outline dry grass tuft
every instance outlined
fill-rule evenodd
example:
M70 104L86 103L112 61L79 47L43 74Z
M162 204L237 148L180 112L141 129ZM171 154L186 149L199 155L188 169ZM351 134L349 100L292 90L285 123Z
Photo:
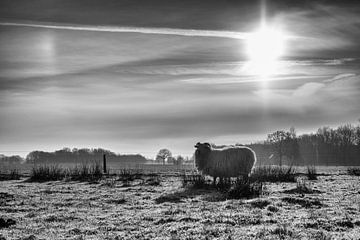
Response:
M38 166L34 166L31 170L29 181L32 182L39 182L52 181L56 181L61 180L65 178L66 174L65 170L61 168L57 165L42 165Z
M146 179L145 184L145 185L152 186L160 186L161 184L161 180L159 176L151 176L150 178Z
M254 171L251 175L250 180L253 182L257 181L260 182L296 182L296 173L295 169L291 166L287 167L273 166L261 166L263 167L258 167L254 169Z
M12 219L9 218L5 220L4 218L0 218L0 229L5 228L7 228L11 226L16 224L16 221Z
M259 199L250 203L252 207L259 208L263 209L264 208L270 204L270 201L266 200Z
M349 175L358 176L360 176L360 168L356 167L351 167L353 168L348 168L347 171Z
M118 181L129 182L134 181L136 179L141 179L143 175L140 170L125 169L121 169L119 172L119 176Z
M175 193L175 194L164 195L159 197L155 199L155 203L160 204L165 202L169 202L176 203L183 202L182 197L183 196L179 196L181 195Z
M308 165L306 174L308 178L308 180L317 180L317 171L315 167L316 166L309 166Z
M283 196L282 201L292 204L297 204L301 206L306 208L310 208L315 206L318 207L322 207L323 205L320 201L319 199L308 199L292 197L284 197Z
M74 168L64 169L57 165L45 165L35 166L31 169L30 178L27 180L31 182L36 182L57 181L65 179L69 181L83 181L92 182L99 181L103 175L101 167L99 163L95 162L95 163L89 165L87 164L83 164L79 166L75 166Z
M321 191L314 189L313 189L307 184L305 180L301 179L298 179L296 187L292 189L283 191L284 193L291 194L317 194L321 193Z
M74 181L91 182L95 182L100 180L103 176L102 168L100 164L101 163L95 162L91 164L83 164L79 166L75 166L75 167L66 171L66 174L68 178L68 180Z
M19 180L21 176L20 175L18 170L16 169L11 169L11 170L4 172L0 172L0 181L17 180Z
M278 237L278 239L285 239L289 237L292 237L293 236L293 232L289 229L288 228L285 224L281 224L283 225L280 225L270 232L273 234L277 235Z
M204 176L200 174L192 174L188 175L184 174L181 179L182 181L182 186L185 187L189 187L197 189L202 189L211 187L210 186L210 185L206 180Z
M226 197L229 199L237 199L248 198L246 199L254 198L258 197L262 195L263 183L261 182L249 183L251 182L241 180L238 179L235 183L226 193Z

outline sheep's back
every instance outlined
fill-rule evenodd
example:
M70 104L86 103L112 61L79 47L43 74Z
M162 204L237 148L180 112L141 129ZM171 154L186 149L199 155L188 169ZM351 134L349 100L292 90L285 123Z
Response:
M209 169L208 174L213 176L226 177L236 177L242 175L248 175L251 171L255 163L256 158L255 157L254 152L250 149L246 147L230 147L232 148L219 149L221 150L216 149L212 150L209 163Z

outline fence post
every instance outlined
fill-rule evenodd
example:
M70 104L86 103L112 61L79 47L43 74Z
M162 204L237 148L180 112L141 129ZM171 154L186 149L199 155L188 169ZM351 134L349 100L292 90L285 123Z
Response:
M103 171L105 175L107 173L106 164L106 156L107 155L103 154Z

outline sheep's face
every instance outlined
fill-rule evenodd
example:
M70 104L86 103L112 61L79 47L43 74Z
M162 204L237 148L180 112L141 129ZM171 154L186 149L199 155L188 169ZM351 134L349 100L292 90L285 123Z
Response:
M206 162L209 154L211 150L211 147L209 143L202 143L198 142L194 147L196 148L195 155L195 162L197 167L201 169L206 165Z

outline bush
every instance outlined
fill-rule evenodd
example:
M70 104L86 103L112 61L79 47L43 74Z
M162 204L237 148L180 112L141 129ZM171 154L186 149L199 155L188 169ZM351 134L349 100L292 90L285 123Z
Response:
M356 168L354 167L352 168L348 168L347 171L349 175L358 176L360 176L360 168Z
M307 172L306 174L308 178L308 180L317 180L317 172L315 166L308 166L307 168Z
M291 166L287 167L273 166L261 166L263 167L258 167L254 169L253 173L251 174L250 181L253 182L257 182L255 181L262 182L296 182L296 173L295 169Z
M62 180L65 177L66 173L64 170L57 165L41 165L39 166L35 166L31 169L29 181L35 182L54 181Z

